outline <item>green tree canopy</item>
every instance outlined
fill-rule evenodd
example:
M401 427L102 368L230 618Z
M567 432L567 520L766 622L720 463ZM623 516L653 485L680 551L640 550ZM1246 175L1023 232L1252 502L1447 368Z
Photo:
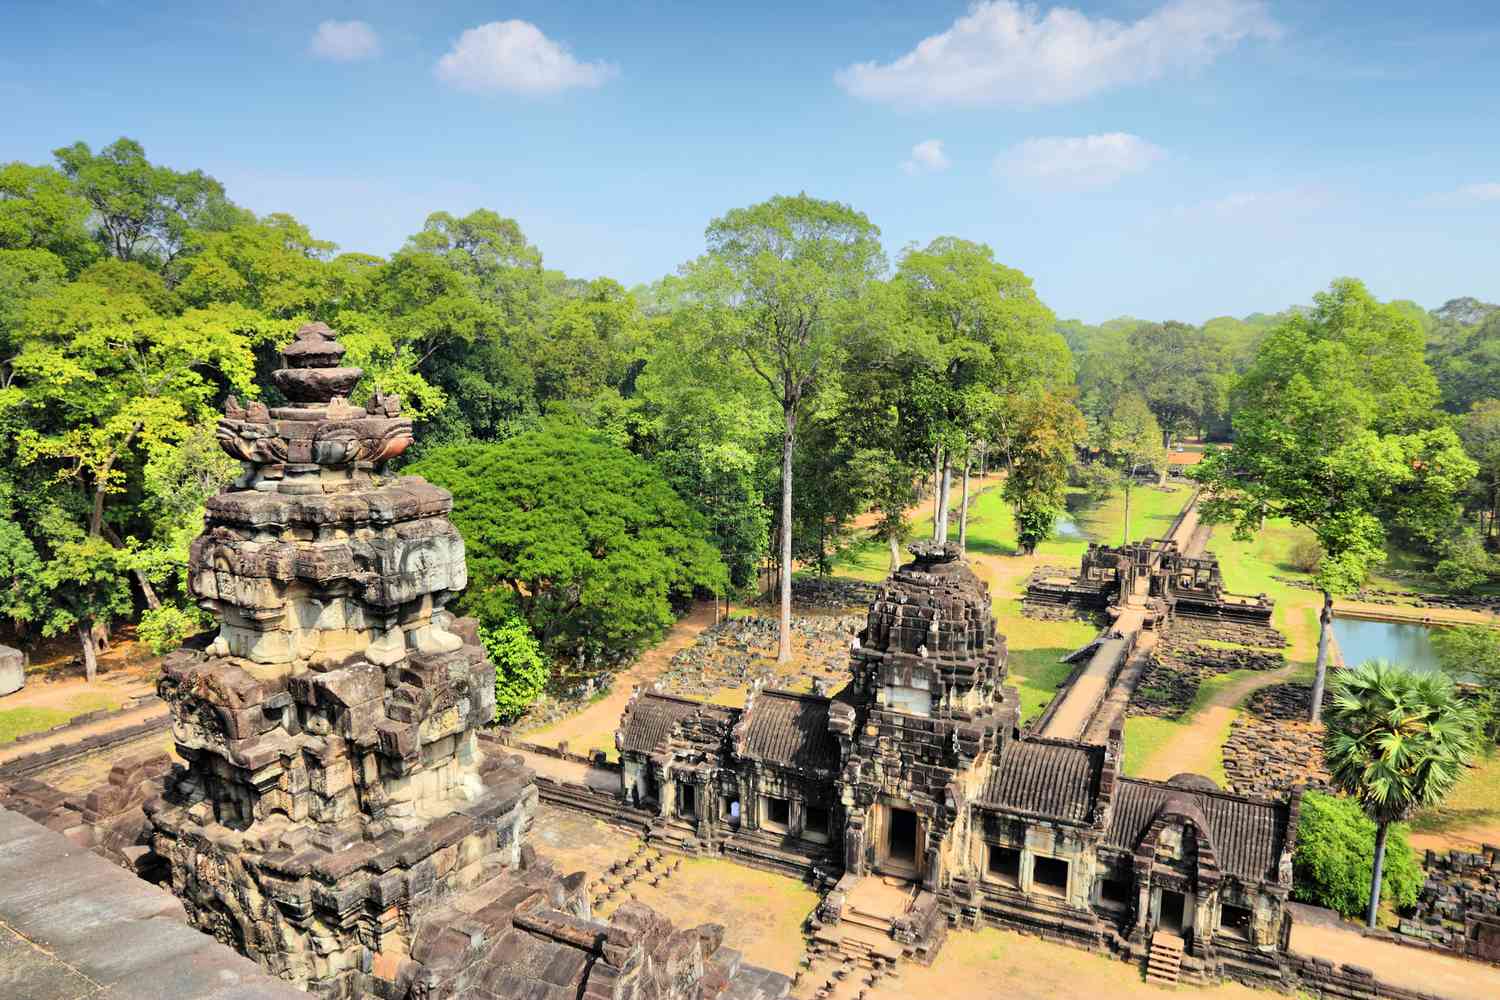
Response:
M1202 513L1211 522L1234 524L1237 538L1249 538L1267 519L1284 518L1312 529L1324 553L1316 577L1325 599L1311 714L1320 714L1334 595L1347 593L1361 585L1370 567L1383 561L1387 526L1396 524L1431 538L1452 522L1456 498L1476 472L1454 431L1436 418L1437 385L1423 357L1422 330L1407 313L1378 304L1359 281L1343 278L1317 297L1312 312L1292 314L1269 334L1234 393L1234 447L1210 453L1193 471L1209 492Z
M1296 846L1293 855L1293 898L1301 902L1327 907L1347 917L1364 916L1369 910L1377 833L1376 824L1351 800L1310 791L1303 796ZM1408 843L1405 827L1395 826L1388 830L1383 877L1384 896L1400 909L1415 905L1425 876Z
M616 659L659 637L674 620L674 604L680 608L697 590L721 591L728 582L724 567L710 543L706 524L645 461L578 428L550 425L497 444L466 444L436 448L410 469L454 493L453 519L466 541L471 582L462 604L492 628L515 615L525 620L546 651L553 655L597 654Z

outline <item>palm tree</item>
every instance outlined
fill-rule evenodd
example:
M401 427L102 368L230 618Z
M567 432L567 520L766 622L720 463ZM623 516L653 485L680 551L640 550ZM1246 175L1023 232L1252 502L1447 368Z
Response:
M1378 826L1367 923L1375 928L1389 824L1405 819L1416 808L1437 804L1448 794L1478 750L1478 720L1474 709L1462 700L1450 678L1440 673L1419 673L1384 660L1373 660L1338 674L1332 703L1325 719L1324 755L1335 785L1355 800Z

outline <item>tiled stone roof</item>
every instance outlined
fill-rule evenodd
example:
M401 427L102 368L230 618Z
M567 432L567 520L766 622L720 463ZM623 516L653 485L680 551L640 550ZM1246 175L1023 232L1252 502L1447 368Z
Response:
M839 765L838 743L828 730L829 698L769 690L762 690L754 695L746 709L745 727L741 752L744 756L764 762L806 771L834 771Z
M1104 748L1059 741L1023 739L1007 741L986 778L982 796L984 805L1079 823L1090 821L1097 800Z
M1116 794L1106 844L1127 850L1135 850L1159 813L1175 798L1185 799L1197 808L1209 827L1208 831L1221 870L1254 881L1276 881L1290 811L1284 803L1250 799L1219 792L1214 793L1135 779L1121 779Z
M677 722L702 707L701 703L655 692L642 692L635 700L622 724L623 736L621 749L627 752L652 753L663 745Z

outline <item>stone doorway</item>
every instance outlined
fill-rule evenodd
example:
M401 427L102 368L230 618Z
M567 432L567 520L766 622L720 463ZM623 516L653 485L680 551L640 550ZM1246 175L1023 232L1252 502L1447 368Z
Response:
M1160 894L1159 915L1157 925L1159 929L1181 936L1184 930L1185 910L1185 897L1183 893L1169 890L1161 890Z
M920 858L919 841L920 823L914 810L886 805L883 843L881 853L881 872L915 879L920 873Z

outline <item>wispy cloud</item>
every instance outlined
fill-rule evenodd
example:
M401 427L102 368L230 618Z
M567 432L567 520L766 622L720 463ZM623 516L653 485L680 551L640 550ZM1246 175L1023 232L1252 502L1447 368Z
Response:
M943 147L943 141L939 139L929 139L918 143L912 147L909 158L901 163L901 169L909 175L940 172L949 168L952 164Z
M360 20L341 21L326 20L319 24L310 43L309 49L314 55L334 61L349 62L376 57L382 52L378 36L370 24Z
M1173 0L1134 22L1090 17L1070 7L1041 8L1011 0L982 0L944 31L921 40L911 51L889 63L863 62L846 67L834 75L839 86L856 97L903 106L991 106L1028 107L1073 101L1112 88L1133 84L1200 67L1246 39L1277 39L1282 33L1262 0Z
M521 19L487 23L464 31L450 51L437 62L435 73L439 79L461 89L473 92L504 92L527 95L544 95L575 88L597 88L618 74L617 66L604 62L583 62L575 58L564 45L549 38L535 25Z
M1328 189L1316 186L1300 186L1284 189L1241 191L1197 203L1178 205L1173 214L1180 219L1197 222L1210 221L1233 223L1274 224L1298 221L1319 213L1333 204L1334 198Z
M1041 137L1026 139L996 158L994 166L996 173L1022 185L1057 190L1091 190L1109 187L1128 175L1143 172L1166 155L1162 148L1136 135L1120 132L1071 137Z
M1500 182L1481 182L1461 186L1456 193L1461 197L1487 202L1494 201L1500 201Z

